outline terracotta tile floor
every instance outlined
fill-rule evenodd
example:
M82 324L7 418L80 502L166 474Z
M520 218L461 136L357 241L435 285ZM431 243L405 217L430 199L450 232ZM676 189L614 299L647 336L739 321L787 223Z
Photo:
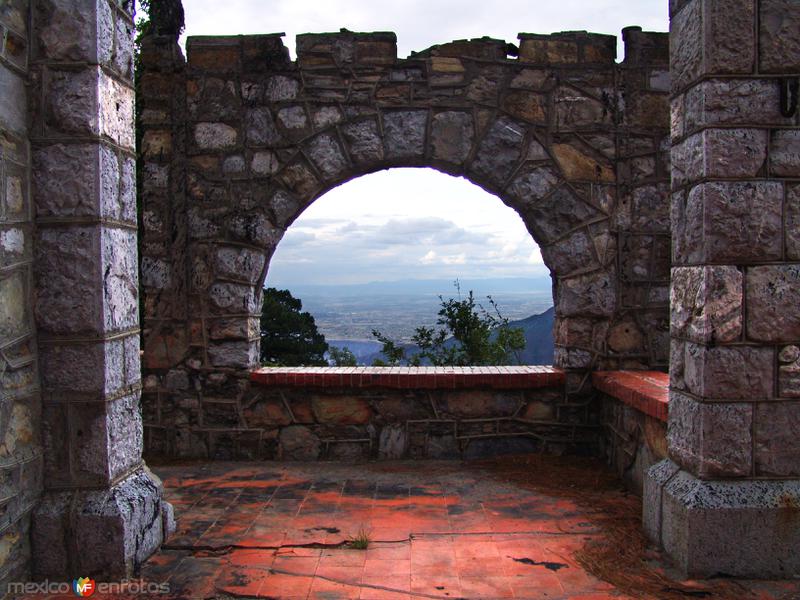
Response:
M648 548L638 532L640 499L624 492L603 466L590 460L538 458L506 459L490 463L428 462L376 463L353 465L325 463L203 463L157 466L178 519L178 531L142 569L143 580L169 584L169 598L393 599L448 598L514 598L602 600L608 598L800 598L800 582L680 581L652 548ZM354 549L348 542L362 531L370 533L366 550Z

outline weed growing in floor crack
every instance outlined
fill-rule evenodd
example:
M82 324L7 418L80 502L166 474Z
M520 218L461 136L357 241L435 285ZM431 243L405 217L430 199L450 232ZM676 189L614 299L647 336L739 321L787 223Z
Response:
M355 536L350 536L348 541L351 548L361 550L366 550L368 547L371 540L371 532L362 526L358 532Z

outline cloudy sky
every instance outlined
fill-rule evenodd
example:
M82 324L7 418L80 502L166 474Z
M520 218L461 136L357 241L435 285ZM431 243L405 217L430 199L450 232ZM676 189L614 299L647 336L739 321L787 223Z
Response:
M540 253L516 213L497 199L466 181L425 169L398 169L358 178L322 196L290 227L272 259L268 281L272 285L287 287L300 282L354 283L411 278L435 278L526 277L543 273ZM394 31L398 38L399 57L441 42L486 35L516 43L518 32L545 33L569 30L586 30L619 36L623 26L640 25L646 30L664 31L668 30L667 0L509 0L499 3L482 0L224 0L183 0L186 14L186 35L209 35L286 32L284 40L294 58L294 38L298 33L336 31L343 27L355 31ZM618 59L623 59L620 41Z

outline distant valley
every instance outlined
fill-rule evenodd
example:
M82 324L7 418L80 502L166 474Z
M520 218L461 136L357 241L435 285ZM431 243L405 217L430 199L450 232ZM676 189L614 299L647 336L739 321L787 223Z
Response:
M350 285L295 285L290 287L292 294L303 301L303 309L314 315L317 326L331 345L338 347L346 346L355 354L360 364L369 364L380 355L381 345L372 337L372 330L377 329L395 341L408 344L415 328L421 325L435 326L440 305L440 295L446 299L459 296L452 280L404 280ZM514 327L520 327L524 330L527 343L519 361L523 364L551 364L553 355L552 325L553 320L551 281L549 277L469 280L460 280L461 296L465 296L472 290L478 302L489 308L486 296L491 295L504 317L509 319Z

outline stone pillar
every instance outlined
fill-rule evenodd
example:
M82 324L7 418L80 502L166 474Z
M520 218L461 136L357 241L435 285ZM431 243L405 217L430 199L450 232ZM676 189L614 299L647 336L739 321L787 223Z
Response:
M86 574L99 578L118 578L128 575L161 544L164 535L163 518L170 514L170 506L162 500L161 483L147 470L142 460L142 421L140 411L140 381L133 66L133 2L120 0L37 0L32 2L31 127L33 194L36 209L35 272L37 294L34 308L40 345L45 494L34 515L32 531L34 577L63 578Z
M36 350L35 326L31 309L33 295L33 212L30 200L30 152L27 134L27 89L29 33L28 24L28 1L15 0L3 3L0 9L0 142L0 479L3 489L0 513L0 595L6 594L5 581L25 581L30 576L30 517L41 491L41 453L39 421L40 391Z
M797 229L800 201L800 132L797 111L781 113L780 90L784 77L800 77L800 14L796 0L686 0L671 2L672 150L672 255L670 395L668 438L670 459L652 468L645 487L644 526L688 574L764 577L797 577L800 573L800 392L797 382L800 335L800 258Z

